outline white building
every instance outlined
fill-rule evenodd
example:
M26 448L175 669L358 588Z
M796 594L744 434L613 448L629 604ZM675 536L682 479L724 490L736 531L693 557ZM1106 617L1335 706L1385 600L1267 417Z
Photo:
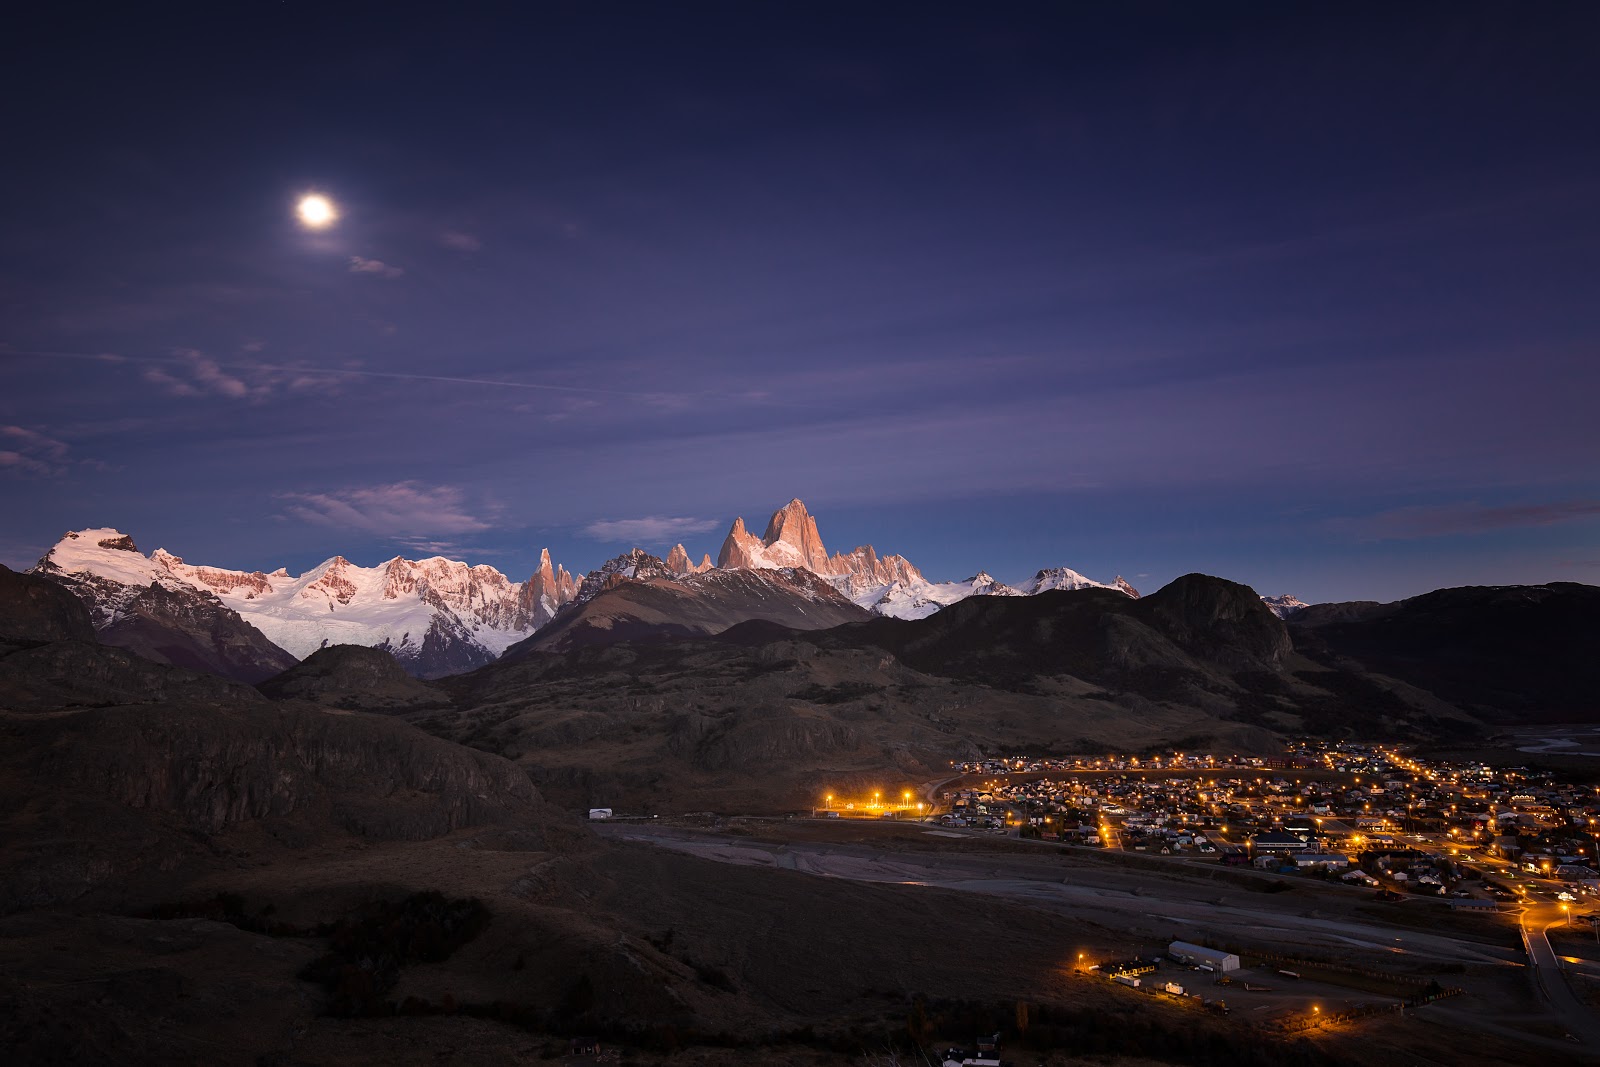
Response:
M1239 969L1241 965L1240 958L1235 954L1225 952L1221 950L1179 941L1174 941L1168 945L1167 955L1176 961L1209 967L1217 972L1225 972Z

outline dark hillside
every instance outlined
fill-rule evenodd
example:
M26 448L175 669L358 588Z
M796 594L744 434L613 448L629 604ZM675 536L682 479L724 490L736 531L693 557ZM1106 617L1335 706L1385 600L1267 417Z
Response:
M1574 583L1554 583L1540 586L1468 587L1440 590L1344 619L1331 610L1292 619L1290 629L1300 650L1325 662L1354 661L1366 670L1394 677L1430 691L1445 700L1501 721L1591 722L1600 711L1600 588ZM1335 621L1317 623L1331 614Z

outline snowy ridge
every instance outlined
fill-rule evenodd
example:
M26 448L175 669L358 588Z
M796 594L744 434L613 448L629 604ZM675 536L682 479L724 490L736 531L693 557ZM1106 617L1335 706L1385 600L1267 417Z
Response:
M543 551L537 572L519 584L494 568L439 557L411 560L398 556L367 568L336 555L296 577L285 569L245 571L191 564L162 548L145 557L120 530L101 528L68 533L34 568L67 581L89 605L98 629L109 627L151 585L226 607L280 648L300 659L327 645L345 643L388 648L414 675L433 677L483 666L563 613L624 582L667 582L691 595L714 600L738 589L742 604L761 599L765 586L777 600L844 598L875 614L917 620L972 596L1018 596L1063 589L1116 589L1133 598L1139 595L1124 579L1100 583L1066 567L1046 568L1015 588L981 571L962 581L931 582L903 555L880 556L871 544L829 556L806 505L796 498L774 513L762 537L751 534L740 517L733 522L715 565L707 555L696 565L680 543L663 559L637 548L605 563L578 582ZM1266 599L1280 616L1304 605L1292 597Z
M725 570L757 570L805 568L829 581L834 587L859 606L878 614L908 619L925 618L941 608L975 595L1032 595L1050 589L1112 588L1137 599L1139 593L1120 576L1112 583L1097 582L1065 567L1043 569L1019 589L1010 587L981 572L964 581L937 583L928 581L910 561L898 555L880 557L871 545L860 546L850 552L828 556L815 521L800 499L794 499L774 513L762 538L750 533L741 517L735 519L724 541L716 566Z
M548 621L577 592L569 575L542 555L540 571L525 583L513 582L495 568L436 557L413 561L399 557L365 568L337 555L297 577L281 568L268 574L192 565L161 548L146 558L121 531L104 528L68 533L33 569L69 579L88 603L99 629L113 624L127 604L153 584L170 591L219 601L285 651L302 659L325 645L346 643L388 648L412 672L426 676L466 669L486 663Z
M141 593L154 584L172 592L193 592L192 586L137 550L129 536L111 528L98 528L68 533L30 570L72 580L85 601L97 630L106 628L122 618L126 607Z
M961 582L933 583L919 577L911 581L896 581L885 583L862 579L859 575L845 575L830 579L837 588L859 606L880 615L904 619L919 619L928 617L943 607L977 595L1000 596L1020 596L1025 594L1000 582L983 571Z
M1039 570L1033 577L1022 584L1020 588L1023 595L1034 595L1041 592L1056 590L1072 590L1092 588L1102 588L1107 589L1120 588L1113 584L1103 583L1088 578L1072 569L1063 566Z
M1261 597L1262 602L1281 619L1285 619L1302 609L1310 605L1291 594L1282 594L1275 596L1265 596Z

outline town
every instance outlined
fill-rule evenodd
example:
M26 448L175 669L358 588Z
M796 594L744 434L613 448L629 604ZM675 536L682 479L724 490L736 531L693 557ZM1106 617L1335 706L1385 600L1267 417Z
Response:
M1290 757L1268 758L1175 753L1152 757L998 758L955 765L960 774L941 791L937 820L947 826L1005 827L1023 837L1238 865L1296 875L1337 879L1391 893L1447 897L1455 907L1473 908L1541 901L1558 903L1580 920L1576 907L1600 895L1600 875L1595 864L1600 797L1592 787L1557 781L1552 774L1474 764L1426 763L1392 747L1344 742L1305 742Z

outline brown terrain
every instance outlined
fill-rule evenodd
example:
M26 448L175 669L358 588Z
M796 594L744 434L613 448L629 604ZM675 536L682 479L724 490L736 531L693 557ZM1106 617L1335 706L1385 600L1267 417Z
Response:
M559 634L527 641L491 667L436 683L453 703L407 715L431 733L517 760L551 798L570 807L603 806L652 815L691 810L777 811L810 809L825 791L930 779L953 761L988 752L1100 752L1172 745L1258 753L1280 751L1282 732L1353 731L1365 736L1448 735L1482 729L1478 718L1398 679L1366 673L1347 661L1315 660L1296 648L1290 631L1246 586L1192 574L1141 600L1103 589L968 599L921 621L871 617L824 629L792 629L754 618L706 637L635 628L632 642L569 645ZM659 612L683 595L674 584L620 581L582 608L605 615L613 602L660 601Z
M0 1055L12 1063L473 1063L566 1058L573 1035L597 1036L627 1062L865 1064L1003 1029L1013 1063L1285 1064L1481 1062L1536 1045L1545 1064L1578 1062L1540 1023L1507 934L1492 921L1378 909L1339 887L1268 892L1253 875L1121 865L1107 857L973 835L941 838L914 826L709 816L616 822L596 833L574 810L600 797L673 811L781 810L838 778L932 784L956 752L986 746L1119 744L1197 731L1270 746L1262 724L1225 716L1224 701L1251 694L1250 672L1297 665L1273 623L1189 591L1107 622L1105 605L1070 594L1031 598L1039 615L997 618L981 603L911 629L872 622L803 637L754 622L715 639L542 653L431 685L405 677L371 650L329 649L256 690L98 645L82 605L49 581L0 571ZM1463 984L1480 1011L1445 1008L1297 1036L1239 1009L1225 1018L1074 973L1078 960L1153 955L1175 934L1230 940L1259 953L1298 948ZM964 626L1009 632L1002 687L980 683L981 662L952 655ZM1109 668L1060 660L1047 636L1086 624L1102 635ZM1176 665L1141 693L1105 689L1154 656ZM1314 709L1317 689L1294 680L1278 696ZM1214 628L1231 624L1246 638L1218 651Z

